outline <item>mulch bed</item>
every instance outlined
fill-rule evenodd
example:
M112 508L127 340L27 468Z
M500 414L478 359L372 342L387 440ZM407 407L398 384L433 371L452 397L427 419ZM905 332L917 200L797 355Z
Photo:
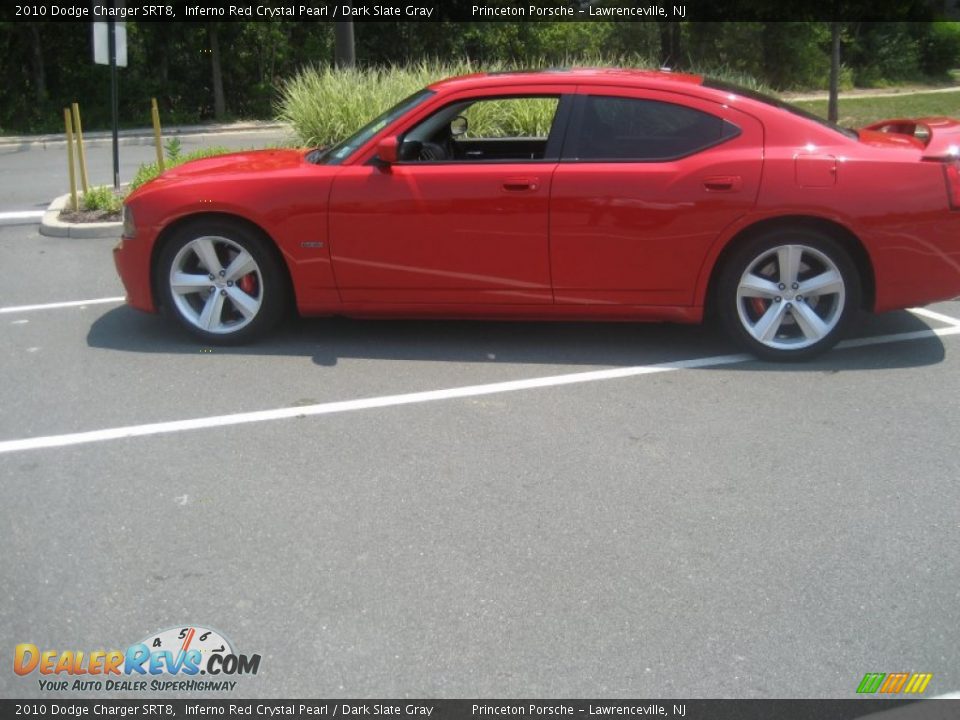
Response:
M64 222L79 223L106 222L113 222L122 220L120 212L111 212L100 210L87 211L83 210L73 211L65 208L60 212L59 219Z

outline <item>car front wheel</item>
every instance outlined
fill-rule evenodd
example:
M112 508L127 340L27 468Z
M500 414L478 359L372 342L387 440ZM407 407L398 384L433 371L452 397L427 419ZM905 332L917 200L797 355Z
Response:
M728 332L749 350L761 358L778 361L805 360L826 351L839 341L860 304L861 289L857 270L842 247L830 237L810 231L778 231L753 238L736 251L723 268L718 287L718 313Z
M189 225L181 229L162 250L157 267L157 287L162 296L162 303L191 334L211 344L234 344L246 342L274 327L282 316L286 297L284 277L265 240L248 228L238 225L211 222Z

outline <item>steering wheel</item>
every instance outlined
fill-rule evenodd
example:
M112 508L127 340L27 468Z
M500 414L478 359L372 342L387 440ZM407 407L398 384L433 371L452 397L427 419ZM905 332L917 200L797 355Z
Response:
M425 161L440 161L450 159L450 154L447 148L438 143L430 142L422 142L418 155L418 160Z

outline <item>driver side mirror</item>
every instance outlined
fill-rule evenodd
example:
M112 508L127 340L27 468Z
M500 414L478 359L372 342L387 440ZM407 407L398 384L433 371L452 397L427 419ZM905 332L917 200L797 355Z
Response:
M398 162L398 151L399 143L396 135L382 139L377 146L377 158L383 165L388 166Z
M466 117L461 115L454 118L450 123L450 132L452 137L456 138L465 135L469 127L468 122Z

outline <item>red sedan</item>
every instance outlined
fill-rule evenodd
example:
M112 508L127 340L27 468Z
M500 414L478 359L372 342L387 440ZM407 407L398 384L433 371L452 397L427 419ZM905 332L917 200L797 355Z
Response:
M834 345L860 308L880 312L928 303L960 295L960 123L946 118L889 121L856 131L842 129L771 98L697 76L634 70L576 70L474 75L442 81L412 95L336 146L312 151L276 150L248 152L201 160L174 168L131 194L125 203L123 238L114 253L130 306L153 313L161 307L206 343L243 343L276 325L294 307L303 315L613 320L701 322L708 310L716 314L732 336L762 358L791 360L810 357Z

